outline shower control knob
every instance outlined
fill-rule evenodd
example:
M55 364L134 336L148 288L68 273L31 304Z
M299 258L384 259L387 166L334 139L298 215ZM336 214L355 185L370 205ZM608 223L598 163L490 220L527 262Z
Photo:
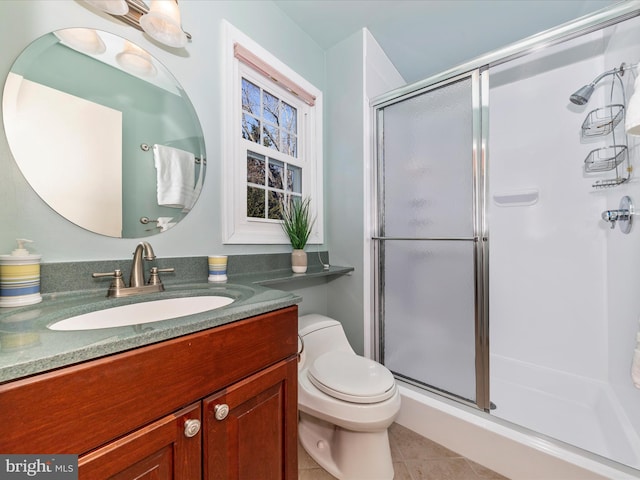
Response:
M227 416L229 412L229 406L226 404L217 404L214 408L214 415L216 419L220 421L225 419Z
M615 210L606 210L601 215L602 219L610 223L610 228L614 229L617 223L618 223L622 232L626 234L630 231L632 223L632 216L634 212L633 204L631 200L628 196L624 196L620 202L619 209Z
M190 419L185 421L184 428L184 435L189 438L194 437L200 431L201 423L198 419Z
M613 229L615 228L616 222L620 217L620 212L616 210L607 210L602 213L602 219L608 222L610 222L610 228Z

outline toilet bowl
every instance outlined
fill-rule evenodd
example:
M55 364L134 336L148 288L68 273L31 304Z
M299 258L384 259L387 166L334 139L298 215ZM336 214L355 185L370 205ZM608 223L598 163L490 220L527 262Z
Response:
M339 322L323 315L310 314L299 317L299 333L301 340L301 354L298 370L299 439L302 446L317 463L333 476L341 480L392 480L394 475L388 437L388 429L400 411L400 395L391 372L379 363L357 355L353 351Z

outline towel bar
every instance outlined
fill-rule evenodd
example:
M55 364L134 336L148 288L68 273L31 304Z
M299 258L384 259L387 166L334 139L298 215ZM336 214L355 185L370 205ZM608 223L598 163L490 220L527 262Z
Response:
M141 149L146 152L150 150L151 147L147 144L146 143L142 143L140 146ZM195 157L195 163L197 164L204 163L206 166L206 159L202 159L199 157Z

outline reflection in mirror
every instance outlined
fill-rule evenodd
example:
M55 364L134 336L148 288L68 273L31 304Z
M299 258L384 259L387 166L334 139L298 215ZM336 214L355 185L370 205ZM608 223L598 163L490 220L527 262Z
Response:
M135 238L153 235L172 227L188 213L196 202L203 184L205 169L205 152L203 134L194 109L186 94L171 73L145 50L115 35L90 29L76 28L57 31L43 36L28 46L15 62L6 80L3 97L3 113L5 130L12 153L21 171L31 186L48 205L68 220L90 231L112 237Z

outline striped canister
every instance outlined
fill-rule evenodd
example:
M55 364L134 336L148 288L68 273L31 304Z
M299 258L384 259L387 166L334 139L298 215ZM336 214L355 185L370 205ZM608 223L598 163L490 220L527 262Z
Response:
M208 258L208 282L227 282L227 256L223 255L209 255Z
M41 255L35 255L31 254L22 256L10 255L0 255L0 307L12 307L28 305L38 303L42 301L40 290L40 263Z

